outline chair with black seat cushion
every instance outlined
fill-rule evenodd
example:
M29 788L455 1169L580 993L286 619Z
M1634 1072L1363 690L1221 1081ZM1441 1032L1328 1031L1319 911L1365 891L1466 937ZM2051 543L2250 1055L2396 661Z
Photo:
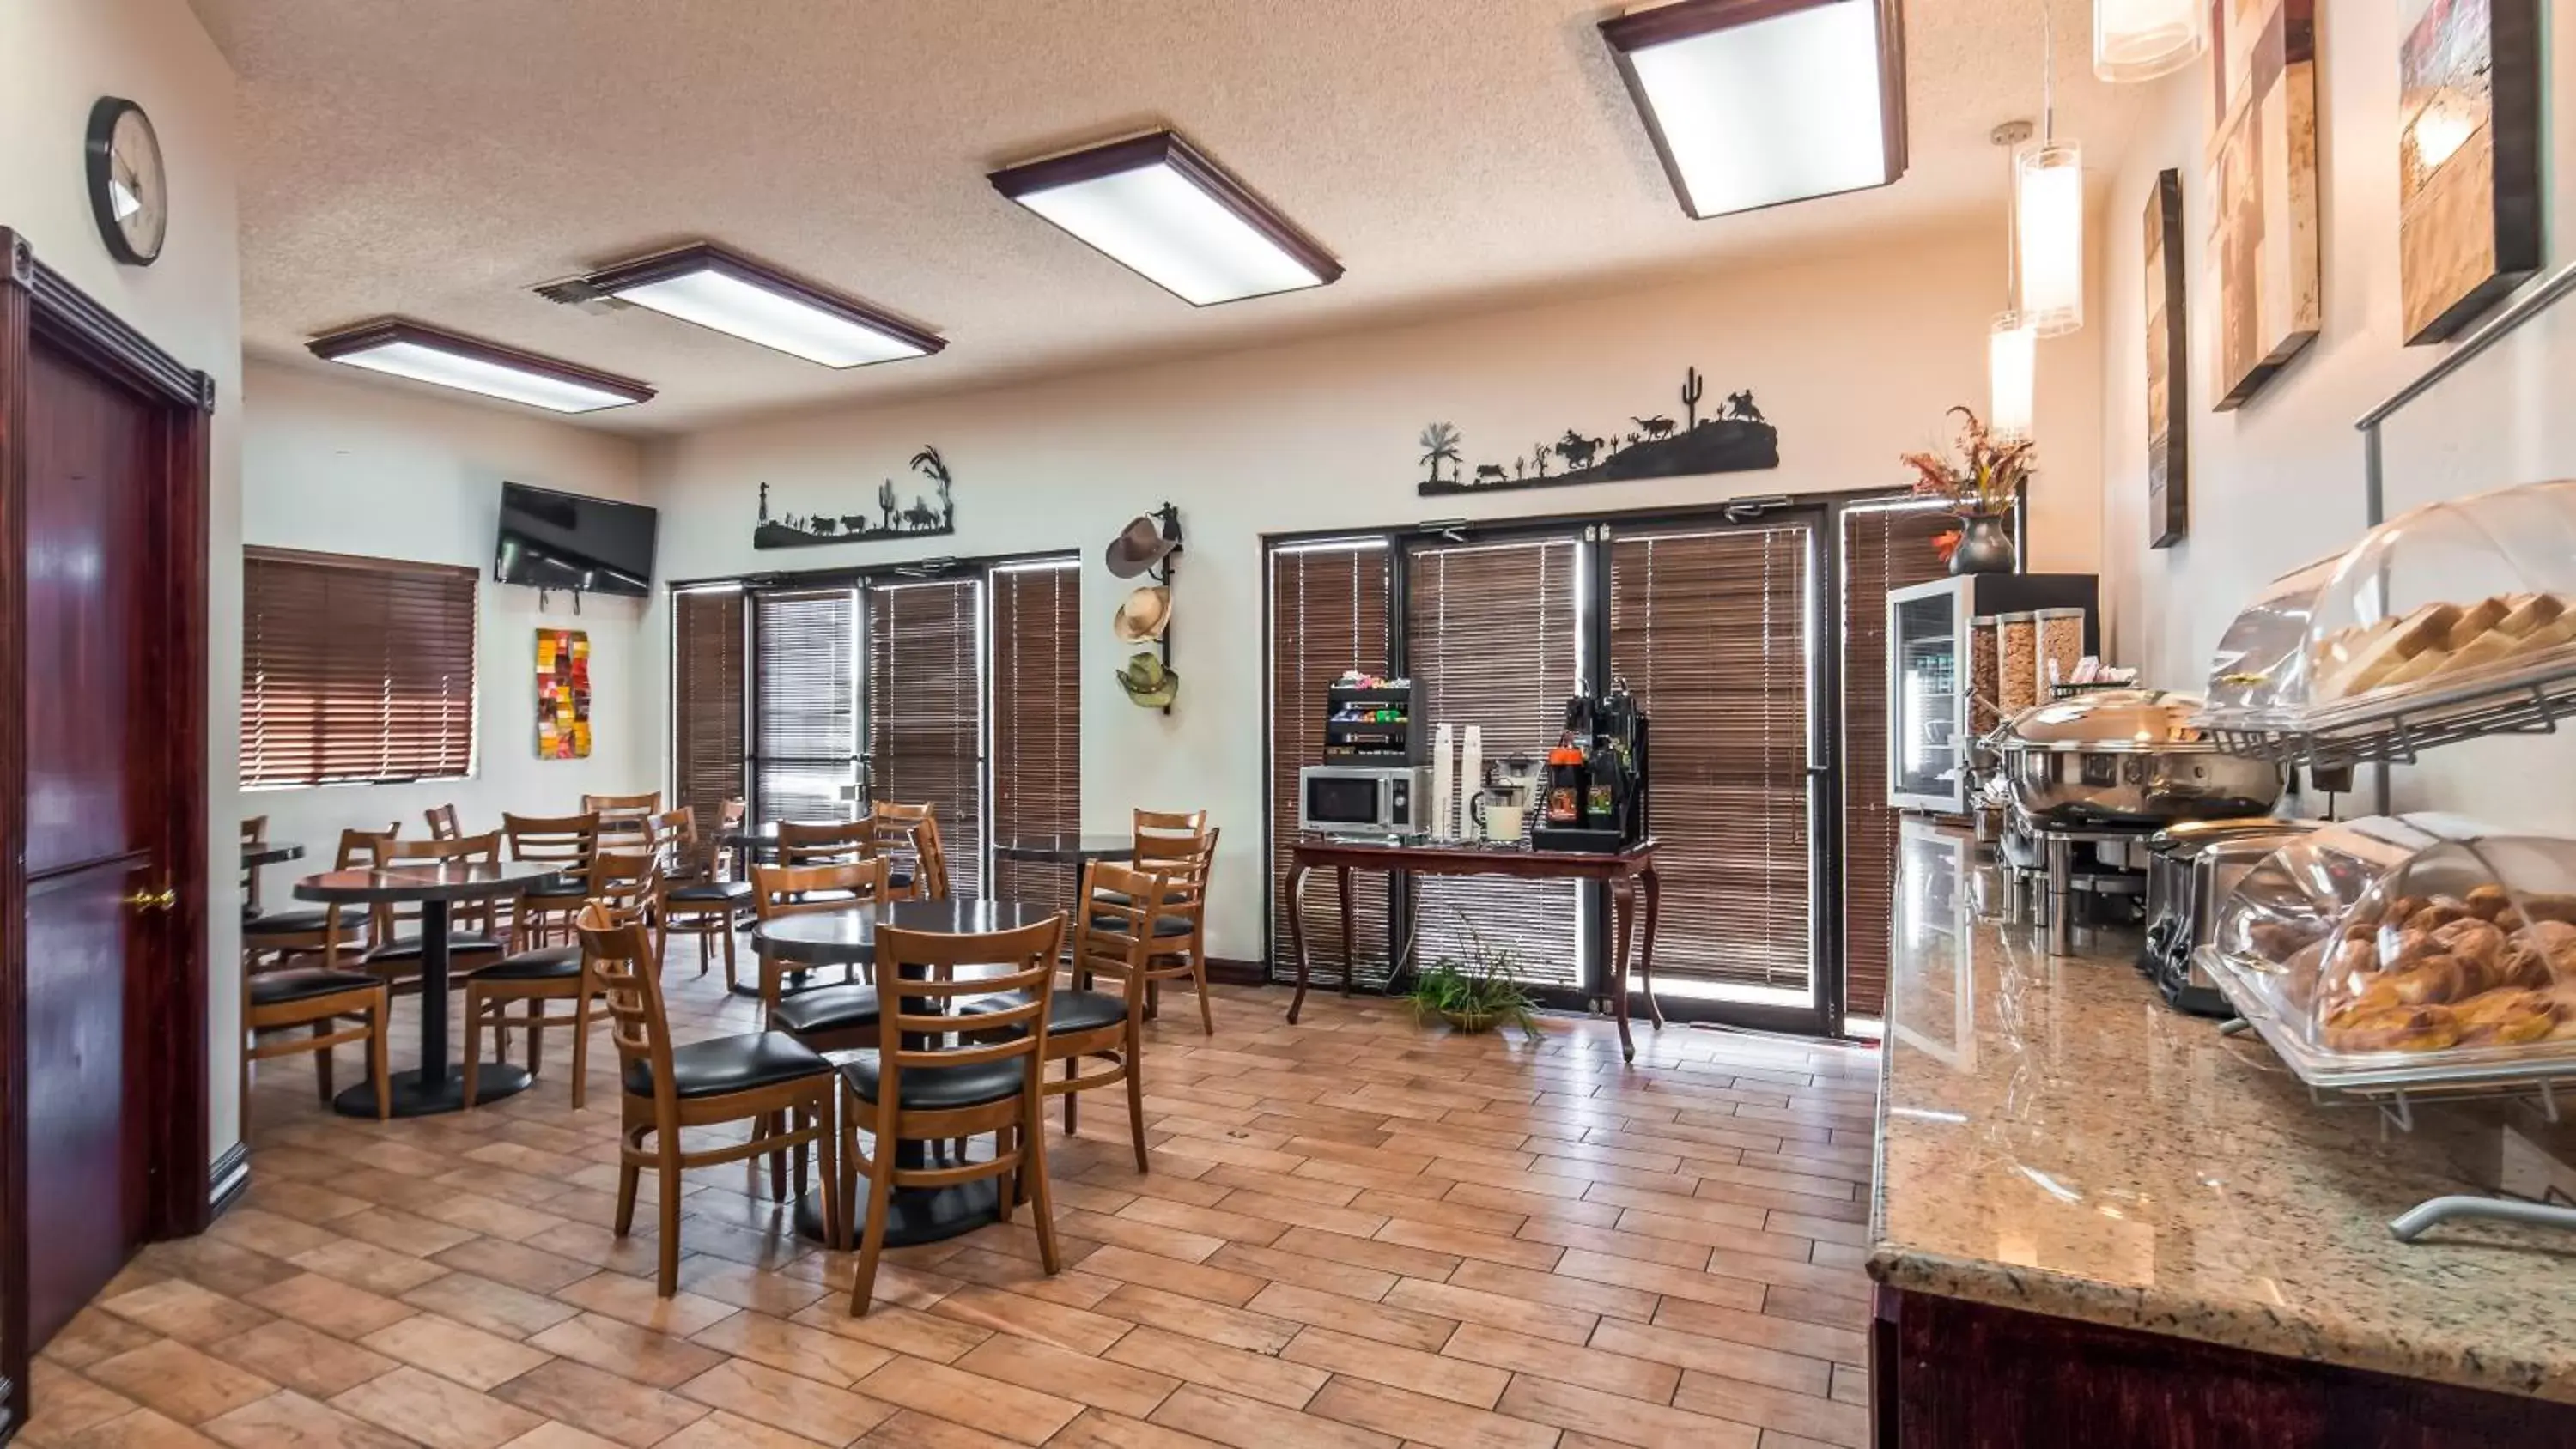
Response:
M1148 1010L1158 1003L1159 982L1187 978L1193 983L1201 1010L1204 1033L1213 1036L1213 1013L1206 975L1205 918L1208 881L1220 832L1213 827L1198 836L1139 831L1135 838L1134 869L1165 876L1169 882L1164 908L1151 920L1152 960L1147 976ZM1094 913L1092 923L1117 928L1118 920Z
M796 915L853 911L870 908L891 898L887 882L888 861L870 857L837 864L799 867L756 865L753 869L753 906L756 919L764 923ZM783 1001L792 995L811 994L812 986L790 993L783 982L788 967L764 951L759 962L759 992L765 1018L776 1024ZM860 982L860 968L845 971L844 982ZM822 1007L811 1002L801 1010L807 1018ZM854 1004L846 995L836 999L845 1007ZM869 1023L873 1022L873 1006L869 1007Z
M1069 1138L1076 1131L1078 1093L1121 1085L1126 1087L1134 1151L1139 1172L1149 1171L1141 1081L1145 995L1155 942L1142 924L1165 913L1170 879L1106 861L1085 865L1079 898L1084 908L1075 926L1071 989L1058 989L1050 998L1045 1059L1063 1063L1062 1077L1044 1082L1045 1094L1064 1097L1064 1131ZM1015 998L991 997L966 1002L963 1012L981 1017L1016 1002ZM1090 989L1092 979L1105 976L1118 983L1116 992Z
M554 943L573 944L572 923L586 897L586 879L598 844L599 818L594 812L562 817L536 817L504 813L502 820L511 860L559 865L566 873L555 882L539 884L524 893L512 908L512 949L522 951Z
M937 900L949 897L949 881L932 805L880 802L874 806L867 822L873 832L873 852L889 861L889 882L894 899Z
M624 795L586 794L582 797L582 810L599 818L599 832L602 837L634 837L634 840L619 839L618 848L630 848L649 833L650 818L662 810L661 791Z
M842 864L864 859L875 852L875 827L870 817L852 821L824 822L781 821L777 826L776 864L791 867Z
M331 1052L337 1045L365 1041L378 1120L391 1116L387 1033L391 991L384 981L368 973L324 968L293 968L246 975L244 1005L243 1132L247 1135L251 1099L248 1093L249 1062L305 1053L313 1053L320 1099L327 1108L335 1097ZM298 1027L310 1027L310 1035L273 1036L264 1043L260 1034L286 1032Z
M458 812L452 802L431 807L423 812L430 838L436 840L453 840L463 837Z
M417 904L385 902L371 907L370 944L362 960L366 969L386 979L398 992L418 972L421 948ZM457 903L451 910L448 944L451 981L460 984L465 975L506 955L508 946L494 928L494 904L487 900ZM374 864L383 869L414 863L498 865L503 834L495 831L448 841L402 841L376 836L373 843ZM429 1009L445 1009L443 1002Z
M317 905L261 913L244 921L242 941L247 966L254 966L273 958L292 963L297 957L320 956L323 968L336 969L343 951L355 954L363 945L362 930L369 916L363 908ZM334 869L343 870L374 861L378 842L391 839L400 826L391 822L383 832L343 829L334 859Z
M514 1024L527 1028L527 1068L532 1078L539 1073L544 1031L551 1026L572 1029L571 1104L576 1111L585 1107L591 1008L598 989L585 975L582 946L577 942L518 951L478 970L465 984L465 1062L480 1061L482 1028L488 1019L495 1028L499 1051L507 1052L507 1028ZM604 904L622 921L643 922L659 885L654 856L641 852L602 851L593 854L585 883L589 904ZM470 1071L464 1077L464 1106L470 1110L476 1105L478 1077ZM547 1014L546 1005L555 1002L573 1003L569 1014ZM525 1002L525 1014L514 1021L506 1015L510 1002Z
M749 881L724 878L721 869L723 857L719 839L699 837L692 807L669 813L677 818L656 913L657 951L666 952L669 937L675 933L697 939L700 956L700 976L707 975L715 941L720 942L726 987L731 992L737 984L735 933L742 915L753 907L754 888Z
M664 1298L676 1293L680 1245L680 1181L683 1170L770 1156L777 1173L792 1150L799 1191L806 1181L808 1147L818 1153L823 1222L834 1237L841 1235L840 1183L834 1115L838 1088L832 1063L780 1033L764 1032L674 1046L669 1031L650 932L639 922L620 923L608 906L587 906L578 922L588 971L612 1017L612 1037L620 1057L621 1135L615 1233L630 1234L642 1169L656 1169L660 1233L657 1289ZM683 1130L751 1122L749 1140L684 1151Z
M842 1067L843 1202L857 1207L857 1177L869 1180L850 1312L862 1316L870 1306L892 1191L898 1187L940 1189L990 1177L1008 1177L998 1198L1004 1222L1022 1197L1033 1206L1043 1265L1050 1276L1061 1270L1045 1164L1042 1070L1063 918L1060 914L1023 929L982 934L933 934L880 926L875 934L876 975L887 1004L879 1018L877 1051ZM898 1166L895 1144L900 1140L943 1141L988 1133L996 1135L994 1155L979 1163L959 1157L919 1167ZM982 1030L950 1041L960 1022L944 1008L971 997L999 992L1007 1000L977 1017ZM998 976L979 970L961 980L960 968L1003 968ZM859 1145L862 1129L872 1138L873 1157Z

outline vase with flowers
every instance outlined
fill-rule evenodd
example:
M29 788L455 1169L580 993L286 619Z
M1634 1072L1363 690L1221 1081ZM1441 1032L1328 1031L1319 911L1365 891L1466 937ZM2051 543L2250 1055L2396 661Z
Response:
M2030 440L1998 440L1970 407L1952 407L1948 415L1960 419L1956 457L1934 452L1906 453L1901 460L1915 471L1914 496L1939 499L1959 520L1960 529L1935 541L1946 550L1952 575L2010 572L2016 567L2016 553L2006 520L2036 459Z

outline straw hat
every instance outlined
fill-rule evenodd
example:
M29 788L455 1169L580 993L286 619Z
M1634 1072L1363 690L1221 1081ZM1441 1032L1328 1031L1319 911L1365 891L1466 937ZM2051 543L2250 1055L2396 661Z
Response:
M1134 578L1160 563L1179 545L1177 539L1167 539L1152 517L1140 515L1129 523L1106 549L1106 563L1111 573L1118 578Z
M1161 638L1169 622L1171 603L1170 590L1163 586L1141 586L1130 592L1117 611L1114 624L1117 637L1123 642L1135 643L1155 641Z
M1159 655L1151 651L1138 651L1116 676L1133 704L1147 708L1163 708L1173 703L1180 685L1180 677L1165 665Z

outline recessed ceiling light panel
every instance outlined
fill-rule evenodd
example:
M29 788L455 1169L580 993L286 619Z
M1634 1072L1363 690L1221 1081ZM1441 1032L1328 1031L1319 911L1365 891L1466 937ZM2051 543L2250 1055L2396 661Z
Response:
M845 368L926 355L944 349L945 340L866 304L826 290L707 242L602 269L583 280L598 292L829 367Z
M995 172L989 178L997 190L1112 258L1193 304L1202 306L1329 284L1342 276L1342 266L1310 238L1172 131L1163 131Z
M656 393L651 387L628 379L401 320L385 318L312 339L307 346L317 357L390 375L494 397L560 413L584 413L649 401Z
M1901 0L1680 0L1603 21L1602 28L1686 213L1706 218L1890 184L1906 169Z

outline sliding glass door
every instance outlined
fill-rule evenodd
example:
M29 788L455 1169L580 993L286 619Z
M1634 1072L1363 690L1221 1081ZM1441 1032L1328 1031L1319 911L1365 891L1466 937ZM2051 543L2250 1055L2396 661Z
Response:
M850 819L853 787L860 784L859 589L846 587L767 591L754 594L752 652L754 688L751 813L759 821Z

